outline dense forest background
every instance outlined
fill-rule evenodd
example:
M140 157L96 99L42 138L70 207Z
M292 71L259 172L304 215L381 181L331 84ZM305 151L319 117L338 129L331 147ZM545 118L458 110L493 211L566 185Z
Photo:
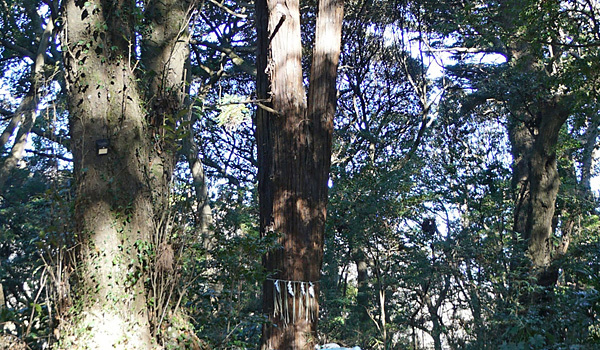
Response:
M503 1L347 0L344 6L328 189L328 201L321 266L305 266L320 273L317 334L308 343L334 343L372 349L595 349L600 347L600 219L598 154L600 118L600 5L596 0L507 0ZM5 0L0 3L0 238L0 346L11 343L34 349L102 348L94 344L96 324L120 324L99 314L144 314L141 318L123 320L124 336L109 340L115 348L266 349L262 327L271 322L263 304L263 292L274 277L263 257L280 248L283 233L261 227L259 176L263 164L256 147L257 110L279 119L275 100L257 89L257 47L262 3L285 5L292 12L283 14L267 39L286 32L296 1L129 1ZM315 62L318 5L328 1L307 0L299 2L302 81L308 87ZM105 227L112 235L96 235L95 227ZM126 334L138 332L140 339L128 339Z

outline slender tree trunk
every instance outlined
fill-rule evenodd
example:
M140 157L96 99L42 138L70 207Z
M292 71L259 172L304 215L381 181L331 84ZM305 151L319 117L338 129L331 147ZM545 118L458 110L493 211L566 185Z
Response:
M434 346L435 350L443 350L442 343L442 335L444 335L444 326L443 321L439 314L442 305L446 299L451 286L450 275L445 275L442 284L442 288L439 292L436 299L435 304L430 295L426 294L424 298L432 323L431 335L434 341Z
M278 235L281 248L268 253L264 258L265 267L273 279L265 282L263 290L263 307L270 320L263 326L261 349L312 349L315 343L318 312L318 293L323 251L323 237L327 199L327 186L330 164L333 117L335 111L337 66L340 50L343 4L342 0L321 0L319 6L308 99L304 89L301 61L302 48L301 43L299 0L258 0L256 4L258 40L257 87L259 98L271 100L267 109L259 107L256 118L256 136L258 152L259 174L260 223L262 234L273 232Z
M208 186L203 163L199 156L200 151L195 138L194 126L197 121L193 113L193 102L187 100L188 110L185 121L188 124L186 137L184 139L184 146L185 154L192 177L192 185L194 189L196 200L196 229L201 237L202 245L207 250L214 248L215 242L214 234L212 227L214 220L213 215L208 196ZM215 74L200 90L195 98L200 99L204 99L216 82L221 78L222 74ZM189 88L192 82L191 76L186 76L187 87L186 92L189 96ZM188 68L190 63L187 62Z
M585 144L584 146L581 164L582 169L581 184L581 189L584 193L584 196L588 198L592 198L591 179L594 172L593 170L596 162L597 149L598 129L600 126L600 116L596 113L590 113L588 120L585 137Z
M19 128L9 155L5 160L0 167L0 190L3 189L12 171L23 157L28 137L37 116L37 108L40 96L38 91L43 85L42 75L44 66L44 58L54 32L54 23L52 18L49 18L39 44L32 70L31 85L27 94L25 95L10 121L0 137L0 149L6 144L18 126Z
M212 210L209 202L208 193L208 187L202 162L198 156L199 151L190 125L190 133L187 137L186 147L188 151L186 156L192 177L192 183L195 193L197 205L196 210L196 228L201 237L202 244L205 249L210 249L214 248L215 240L212 230L213 220Z
M442 334L439 319L437 318L437 314L433 315L432 316L432 330L431 335L434 341L434 349L437 350L442 350L442 343L441 336Z
M359 248L354 248L355 251L353 255L357 270L357 295L356 299L357 305L357 313L359 316L359 320L361 324L366 325L371 321L368 313L369 301L368 269L368 265L366 259L366 254Z
M80 279L76 292L82 308L72 317L72 326L61 335L63 344L72 348L106 349L150 349L156 347L153 331L158 322L149 315L148 297L159 298L146 289L145 280L151 270L168 270L171 266L157 266L154 252L159 256L165 237L159 234L160 218L168 206L167 198L175 157L173 140L164 126L174 124L177 112L183 106L184 88L184 68L188 53L187 22L190 3L172 0L147 2L145 12L151 32L143 40L142 60L148 84L140 84L136 64L135 1L112 2L100 0L85 1L70 0L65 3L65 35L63 39L70 120L71 141L77 187L75 218L80 264L78 272ZM110 142L107 155L97 155L97 141L104 139Z
M1 285L0 283L0 312L3 312L6 307L6 303L5 296L2 283Z
M386 307L386 292L384 287L381 282L378 282L379 290L378 297L380 317L380 328L382 341L384 349L387 349L389 340L388 341L387 326L387 316L388 318Z

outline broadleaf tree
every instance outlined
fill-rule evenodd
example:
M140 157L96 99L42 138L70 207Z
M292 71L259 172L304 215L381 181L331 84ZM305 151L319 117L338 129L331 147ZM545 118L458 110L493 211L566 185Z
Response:
M595 6L590 2L550 2L532 1L472 1L453 9L443 4L423 3L430 12L438 16L430 16L427 22L432 23L434 30L454 39L447 41L440 40L434 45L452 54L458 64L447 70L455 78L456 86L469 91L460 108L464 114L471 113L475 107L487 104L495 104L503 108L513 161L514 230L516 240L523 240L529 262L523 265L539 286L549 287L556 283L559 269L554 260L561 255L559 249L554 248L553 238L563 238L554 221L558 218L555 208L561 182L557 164L560 132L567 120L577 114L582 106L576 101L595 79L595 48L598 39L593 33ZM490 60L482 60L487 55L496 55Z
M63 46L71 141L76 182L75 222L76 226L79 282L76 290L79 309L74 311L70 325L64 327L61 334L62 344L71 348L99 349L108 346L125 349L149 349L155 347L158 328L162 320L153 319L147 308L159 300L156 290L147 279L149 269L163 273L173 272L173 249L165 238L162 219L169 204L170 183L176 159L176 129L181 118L186 94L186 65L189 55L188 25L194 6L194 1L148 1L141 7L134 1L85 1L71 0L65 2ZM102 156L100 146L109 146Z

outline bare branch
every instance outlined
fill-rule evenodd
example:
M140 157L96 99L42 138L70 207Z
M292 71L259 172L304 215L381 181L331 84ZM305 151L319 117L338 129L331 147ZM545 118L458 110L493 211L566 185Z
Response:
M232 63L246 73L256 77L256 67L250 64L240 57L232 47L224 46L204 41L193 41L192 44L201 45L221 52L227 55L228 58L231 59Z
M72 158L68 158L61 155L55 154L51 154L38 151L31 149L26 149L25 151L36 155L48 158L53 158L68 162L72 162L73 160Z
M17 133L16 138L11 150L9 157L5 160L0 169L0 189L3 188L9 174L16 166L23 156L27 139L35 120L37 107L39 100L38 86L40 85L39 78L43 70L44 62L44 56L49 44L49 39L54 30L54 23L50 17L44 31L32 68L32 82L29 91L22 101L6 129L3 133L0 146L4 145L12 135L18 124L25 118Z
M241 19L245 19L249 16L248 15L240 13L238 13L232 10L228 7L226 6L222 3L220 3L214 0L209 0L210 3L222 9L229 14Z

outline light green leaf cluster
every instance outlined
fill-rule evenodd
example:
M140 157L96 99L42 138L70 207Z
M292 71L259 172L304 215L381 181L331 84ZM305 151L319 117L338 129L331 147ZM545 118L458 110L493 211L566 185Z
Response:
M226 94L220 99L218 106L220 112L217 118L218 124L227 128L227 129L234 130L238 128L243 123L249 119L250 114L250 110L243 101L247 100L244 96Z

